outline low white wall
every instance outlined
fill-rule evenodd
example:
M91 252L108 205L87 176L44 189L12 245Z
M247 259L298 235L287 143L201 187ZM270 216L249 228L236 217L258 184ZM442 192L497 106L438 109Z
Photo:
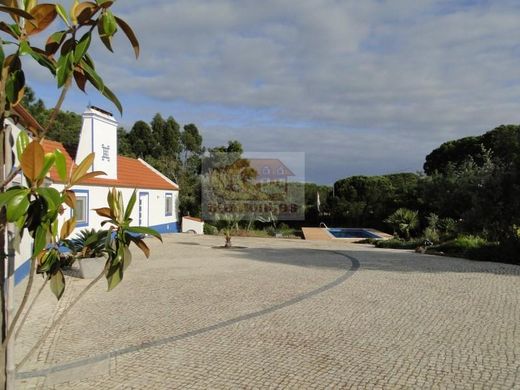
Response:
M182 233L194 231L197 234L204 234L204 222L200 221L195 221L195 220L184 217L182 219Z

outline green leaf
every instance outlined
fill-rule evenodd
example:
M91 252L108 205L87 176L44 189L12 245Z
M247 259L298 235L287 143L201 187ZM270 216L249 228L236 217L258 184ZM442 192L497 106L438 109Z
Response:
M89 65L85 59L83 59L80 63L81 67L84 71L86 76L91 84L98 90L101 92L104 90L104 84L102 79L101 78L94 69L94 68Z
M109 292L113 289L122 281L123 277L123 266L120 262L116 264L112 264L109 268L107 275L108 289Z
M126 245L121 246L123 247L124 254L123 255L123 271L127 271L125 270L130 266L132 258L132 255L129 249Z
M32 53L32 50L28 42L26 41L22 41L19 46L19 51L20 55L24 55Z
M63 153L58 149L56 149L54 153L55 155L55 166L59 176L60 176L61 181L65 183L67 180L67 176L66 159Z
M57 64L56 73L58 85L58 88L61 88L66 82L70 76L73 70L72 63L73 56L72 52L68 52L64 55L60 56Z
M42 169L37 178L37 180L43 179L47 174L53 165L55 161L55 154L53 153L48 153L44 155L44 161Z
M129 231L133 233L143 234L147 234L152 236L158 239L162 242L162 238L160 234L156 231L153 229L147 227L139 226L132 226L127 228L127 231Z
M8 203L12 198L21 194L26 196L29 192L28 188L13 187L4 192L0 193L0 207L2 207Z
M6 84L6 88L5 90L7 99L13 106L19 103L23 97L23 93L25 85L25 76L23 70L16 70L11 73L8 78Z
M52 292L54 293L58 300L61 298L65 289L65 279L63 274L61 270L58 269L57 272L52 275L50 279L50 287Z
M47 226L45 225L41 225L37 227L35 234L34 240L33 255L33 259L35 259L42 250L46 248L47 242Z
M135 188L130 199L127 205L126 210L124 216L124 220L127 221L130 217L133 210L134 206L136 202L136 190Z
M21 157L27 146L30 142L30 138L29 137L25 131L21 131L18 136L16 141L16 145L17 155L18 159L21 160Z
M84 55L87 51L90 46L91 40L91 33L87 32L78 42L74 51L74 63L76 64L80 63L80 62Z
M140 50L139 43L133 31L129 25L123 20L117 17L115 17L116 22L123 31L127 37L131 44L134 50L136 58L140 57L139 56Z
M104 88L102 92L102 94L112 102L117 108L120 114L122 115L123 111L122 105L116 96L108 87L104 86Z
M105 11L103 15L102 14L101 20L103 27L103 31L106 35L110 37L114 35L116 33L117 29L117 25L116 20L112 12L108 10Z
M2 69L4 64L5 56L5 54L3 48L3 42L0 42L0 69Z
M62 198L60 192L54 188L48 187L41 187L36 190L36 191L40 196L44 198L47 203L49 209L54 209L58 208L61 204L62 202Z
M45 55L37 51L35 48L31 47L31 49L32 49L30 53L31 57L37 61L42 66L48 68L51 73L54 77L56 74L56 64Z
M20 193L11 198L7 204L6 207L7 220L10 222L14 222L21 218L27 211L30 204L28 196L28 190L26 190L22 193Z
M56 8L56 12L65 23L68 26L70 26L67 16L66 10L65 9L61 4L57 3L55 4Z

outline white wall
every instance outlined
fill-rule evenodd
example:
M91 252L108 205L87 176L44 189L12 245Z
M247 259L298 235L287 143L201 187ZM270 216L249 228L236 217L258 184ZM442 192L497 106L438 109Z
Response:
M178 191L172 191L149 189L139 189L137 192L137 200L131 215L133 220L132 225L139 225L139 193L148 193L149 204L148 211L148 223L143 220L142 226L148 226L157 227L161 233L176 232L172 224L178 223L177 209L178 211ZM88 191L88 226L78 226L73 233L78 233L81 229L90 228L100 229L102 221L107 218L98 216L94 209L104 207L108 207L107 200L107 194L110 187L77 185L72 188L79 193L83 191ZM172 194L173 200L173 215L169 216L165 216L166 198L166 194ZM132 188L117 188L122 191L124 203L127 204L133 192ZM60 218L60 224L71 217L71 210L68 207ZM62 184L56 184L52 186L60 191L64 188Z
M197 234L204 234L204 222L200 221L195 221L195 220L184 217L182 219L182 231L183 233L192 231L196 233Z

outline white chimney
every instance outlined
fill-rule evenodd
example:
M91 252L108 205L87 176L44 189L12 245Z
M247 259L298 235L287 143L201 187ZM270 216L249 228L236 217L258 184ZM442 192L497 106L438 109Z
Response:
M107 176L99 176L99 178L113 179L117 179L117 122L110 112L105 111L91 105L82 115L83 121L76 157L76 164L80 163L87 155L93 152L95 153L95 158L92 167L89 171L104 171Z

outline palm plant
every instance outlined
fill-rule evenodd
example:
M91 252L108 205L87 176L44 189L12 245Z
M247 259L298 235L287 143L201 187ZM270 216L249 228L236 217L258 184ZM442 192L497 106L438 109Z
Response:
M394 231L400 233L407 241L410 237L410 232L416 229L419 223L418 211L411 210L404 208L400 208L383 221L393 227Z

